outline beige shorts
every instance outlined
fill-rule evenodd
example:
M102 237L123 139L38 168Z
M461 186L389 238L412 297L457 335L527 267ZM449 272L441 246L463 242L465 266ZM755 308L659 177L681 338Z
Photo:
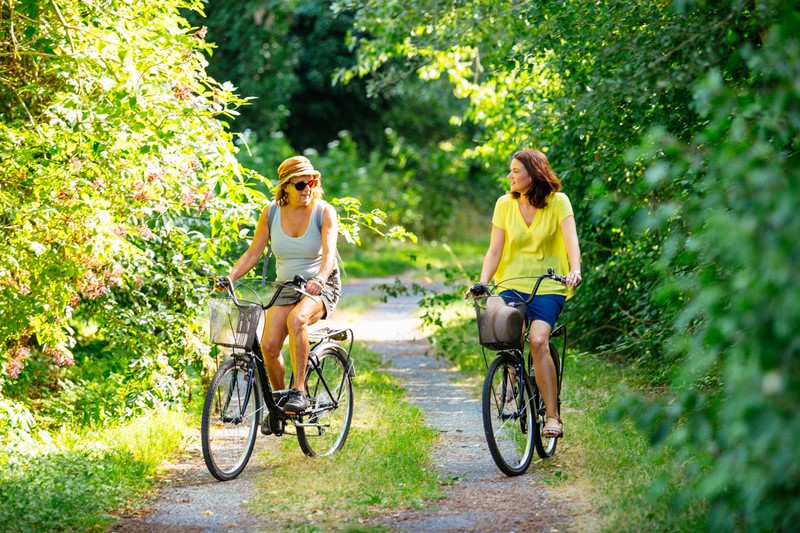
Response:
M323 288L322 292L319 296L325 309L325 313L323 319L328 317L334 310L341 296L341 282L338 269L334 269ZM303 296L291 290L284 289L275 301L274 305L293 305L299 302Z

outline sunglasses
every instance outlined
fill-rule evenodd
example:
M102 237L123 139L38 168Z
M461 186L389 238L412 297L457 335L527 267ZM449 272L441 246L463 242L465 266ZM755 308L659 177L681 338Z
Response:
M317 179L313 179L307 182L305 181L291 182L290 184L294 186L297 191L303 191L307 187L314 188L317 184Z

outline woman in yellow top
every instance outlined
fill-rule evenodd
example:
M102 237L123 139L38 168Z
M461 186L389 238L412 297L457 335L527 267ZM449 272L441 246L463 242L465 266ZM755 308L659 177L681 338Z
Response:
M524 150L515 154L510 164L509 180L510 192L498 199L494 210L489 248L484 259L479 283L485 285L493 278L497 282L511 278L528 277L504 283L501 295L508 301L528 298L533 285L531 277L538 277L552 267L556 274L566 275L566 286L550 279L543 279L536 296L527 307L526 314L531 324L528 339L533 356L536 383L545 402L547 421L543 432L546 437L559 437L563 435L563 427L558 408L556 371L548 350L549 337L566 300L581 282L581 264L579 243L572 208L568 197L560 191L562 185L552 171L545 155L537 150Z

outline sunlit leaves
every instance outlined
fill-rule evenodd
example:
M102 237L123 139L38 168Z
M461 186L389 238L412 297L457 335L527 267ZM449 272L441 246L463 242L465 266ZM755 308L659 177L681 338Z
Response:
M459 96L471 99L466 118L479 125L481 134L470 154L496 165L522 147L544 148L575 207L587 274L578 298L569 307L588 340L634 362L651 365L657 381L666 381L676 361L682 362L681 386L689 389L664 412L651 407L648 423L660 439L672 435L680 462L699 483L688 496L711 502L712 529L778 530L792 527L800 512L792 495L797 493L797 438L798 373L797 308L798 218L790 213L797 204L798 90L800 55L796 29L800 20L795 2L660 2L625 0L546 2L413 2L399 13L394 4L360 1L359 63L352 74L373 70L388 80L404 69L431 80L448 72ZM474 50L474 61L463 69L456 68L464 50ZM435 19L435 36L420 29ZM673 432L671 428L683 417L690 420Z
M173 380L196 355L196 317L203 296L195 290L203 275L213 273L221 255L232 246L236 233L230 226L253 220L255 206L246 200L264 200L251 187L261 179L242 172L234 156L230 135L216 119L234 114L241 101L230 84L219 85L205 74L207 46L199 29L191 28L178 13L178 8L199 8L195 1L166 4L156 2L118 3L54 2L33 17L29 8L36 3L25 3L0 22L0 35L19 37L9 42L11 53L0 55L0 75L5 80L0 92L0 160L0 235L4 244L0 250L0 358L5 376L17 376L29 359L39 353L58 364L70 364L80 341L71 324L92 320L121 359L130 358L131 367L170 379L154 381L159 401L178 401ZM45 39L53 52L43 50Z

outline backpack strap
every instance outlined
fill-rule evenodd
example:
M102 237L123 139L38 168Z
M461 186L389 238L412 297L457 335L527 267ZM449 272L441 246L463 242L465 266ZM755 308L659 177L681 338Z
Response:
M266 285L266 279L269 259L272 254L271 245L272 225L277 211L275 202L271 202L268 207L268 227L270 231L270 243L268 244L266 257L265 257L262 270L262 277L261 286L263 289Z

